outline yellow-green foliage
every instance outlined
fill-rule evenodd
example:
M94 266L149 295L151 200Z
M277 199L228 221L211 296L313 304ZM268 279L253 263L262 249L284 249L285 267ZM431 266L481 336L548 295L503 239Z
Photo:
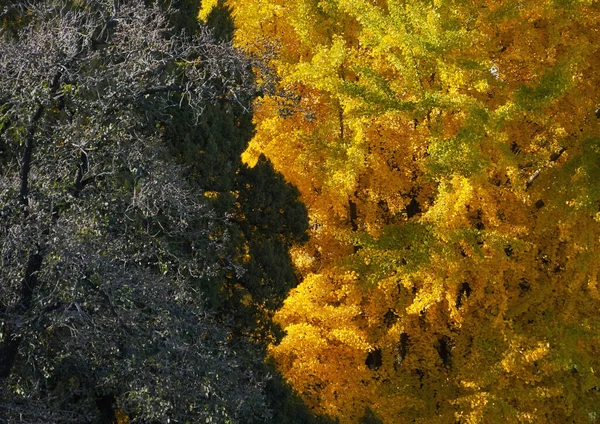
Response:
M344 423L357 423L367 410L386 423L420 422L424 423L593 422L600 418L600 332L598 276L600 269L600 128L596 110L600 104L600 3L596 1L460 0L407 1L397 0L228 0L234 11L237 44L256 48L265 37L280 45L280 53L271 63L281 78L280 87L299 96L293 110L282 115L280 97L266 97L257 104L257 132L245 157L249 162L264 152L290 181L299 187L311 218L311 242L294 250L295 262L305 278L276 316L288 335L270 351L286 377L315 411L331 414Z

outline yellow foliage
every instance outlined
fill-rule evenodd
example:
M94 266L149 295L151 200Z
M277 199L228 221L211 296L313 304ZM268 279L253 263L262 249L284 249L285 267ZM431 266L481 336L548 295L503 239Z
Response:
M202 0L201 5L198 16L198 19L203 22L206 22L211 11L218 5L219 1L220 0Z
M382 422L447 423L587 422L600 415L599 381L600 335L598 276L600 269L600 121L596 116L600 102L600 1L477 0L473 1L228 0L234 11L237 44L258 50L265 37L279 46L279 54L271 63L281 79L279 88L297 96L285 111L280 97L268 96L256 103L256 134L243 158L250 163L262 153L299 189L310 215L310 242L294 248L292 256L304 278L274 317L288 331L282 342L269 350L288 380L315 411L332 415L343 423L358 423L368 407Z
M130 421L129 416L121 410L119 409L115 409L116 424L128 424Z

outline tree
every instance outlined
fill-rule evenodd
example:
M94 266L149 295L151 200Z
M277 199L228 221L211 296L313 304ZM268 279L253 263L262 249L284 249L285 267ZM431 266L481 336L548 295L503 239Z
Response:
M215 40L205 27L181 35L172 26L171 12L158 4L147 8L142 2L53 2L7 4L4 14L25 18L22 26L0 37L0 125L2 157L0 164L0 237L2 266L0 270L0 351L1 415L9 420L29 422L113 422L116 411L135 422L160 421L265 422L271 415L264 393L266 380L260 349L242 337L231 338L231 315L216 316L203 300L212 290L222 294L227 276L240 280L245 271L238 256L235 201L216 203L210 190L220 190L232 199L237 165L233 158L243 150L245 140L226 139L239 147L213 159L228 170L225 174L201 161L195 169L172 143L186 132L205 131L213 124L196 125L211 116L208 111L222 108L234 129L241 118L231 111L243 109L259 90L251 74L251 61L227 42ZM237 352L247 350L243 359Z
M384 422L587 422L598 417L597 306L598 183L597 152L600 136L597 117L598 79L598 37L593 25L600 15L597 2L449 1L346 1L240 2L232 0L240 45L257 46L265 35L281 45L280 54L273 59L283 88L298 94L298 104L286 110L278 97L267 97L256 106L257 133L246 156L250 161L263 152L283 175L298 186L309 211L312 238L307 247L295 249L295 261L304 274L303 282L292 292L276 317L288 334L270 349L285 376L316 411L329 413L345 422L379 419Z

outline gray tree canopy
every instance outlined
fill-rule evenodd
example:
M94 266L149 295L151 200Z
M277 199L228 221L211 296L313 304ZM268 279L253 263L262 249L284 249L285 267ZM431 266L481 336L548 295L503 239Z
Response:
M185 163L164 142L176 110L185 109L190 130L203 119L205 108L245 109L258 90L251 73L252 61L225 41L216 41L206 28L191 34L179 33L169 25L169 9L136 1L56 1L7 4L0 13L19 16L20 24L2 30L0 46L0 418L26 423L111 422L115 406L138 422L265 422L271 415L263 394L267 378L247 359L258 349L241 338L231 339L226 317L218 317L205 306L201 286L216 284L225 273L239 279L246 272L231 247L237 237L229 229L234 213L211 203Z

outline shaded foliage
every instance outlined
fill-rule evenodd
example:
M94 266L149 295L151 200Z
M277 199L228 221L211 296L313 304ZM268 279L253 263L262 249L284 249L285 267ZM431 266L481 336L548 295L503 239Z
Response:
M253 203L254 207L290 210L295 223L260 229L245 222L243 205L263 182L239 189L240 155L252 134L250 103L257 92L250 60L225 41L217 41L208 29L185 19L196 6L188 1L177 14L158 3L151 7L140 2L57 2L10 4L11 13L29 18L27 23L0 38L0 146L3 155L0 164L0 319L1 327L0 352L1 416L25 422L111 422L117 409L135 422L265 422L273 416L265 388L269 380L261 346L250 343L243 332L232 338L233 320L242 303L231 301L225 281L245 282L245 274L267 281L239 254L250 236L277 240L276 254L286 258L280 266L289 266L286 248L305 231L296 193L271 168L243 169L243 175L256 174L284 192ZM256 303L279 302L295 280L285 271L262 285L271 287L263 293L255 292ZM281 228L291 229L277 236ZM260 272L274 269L265 265Z

